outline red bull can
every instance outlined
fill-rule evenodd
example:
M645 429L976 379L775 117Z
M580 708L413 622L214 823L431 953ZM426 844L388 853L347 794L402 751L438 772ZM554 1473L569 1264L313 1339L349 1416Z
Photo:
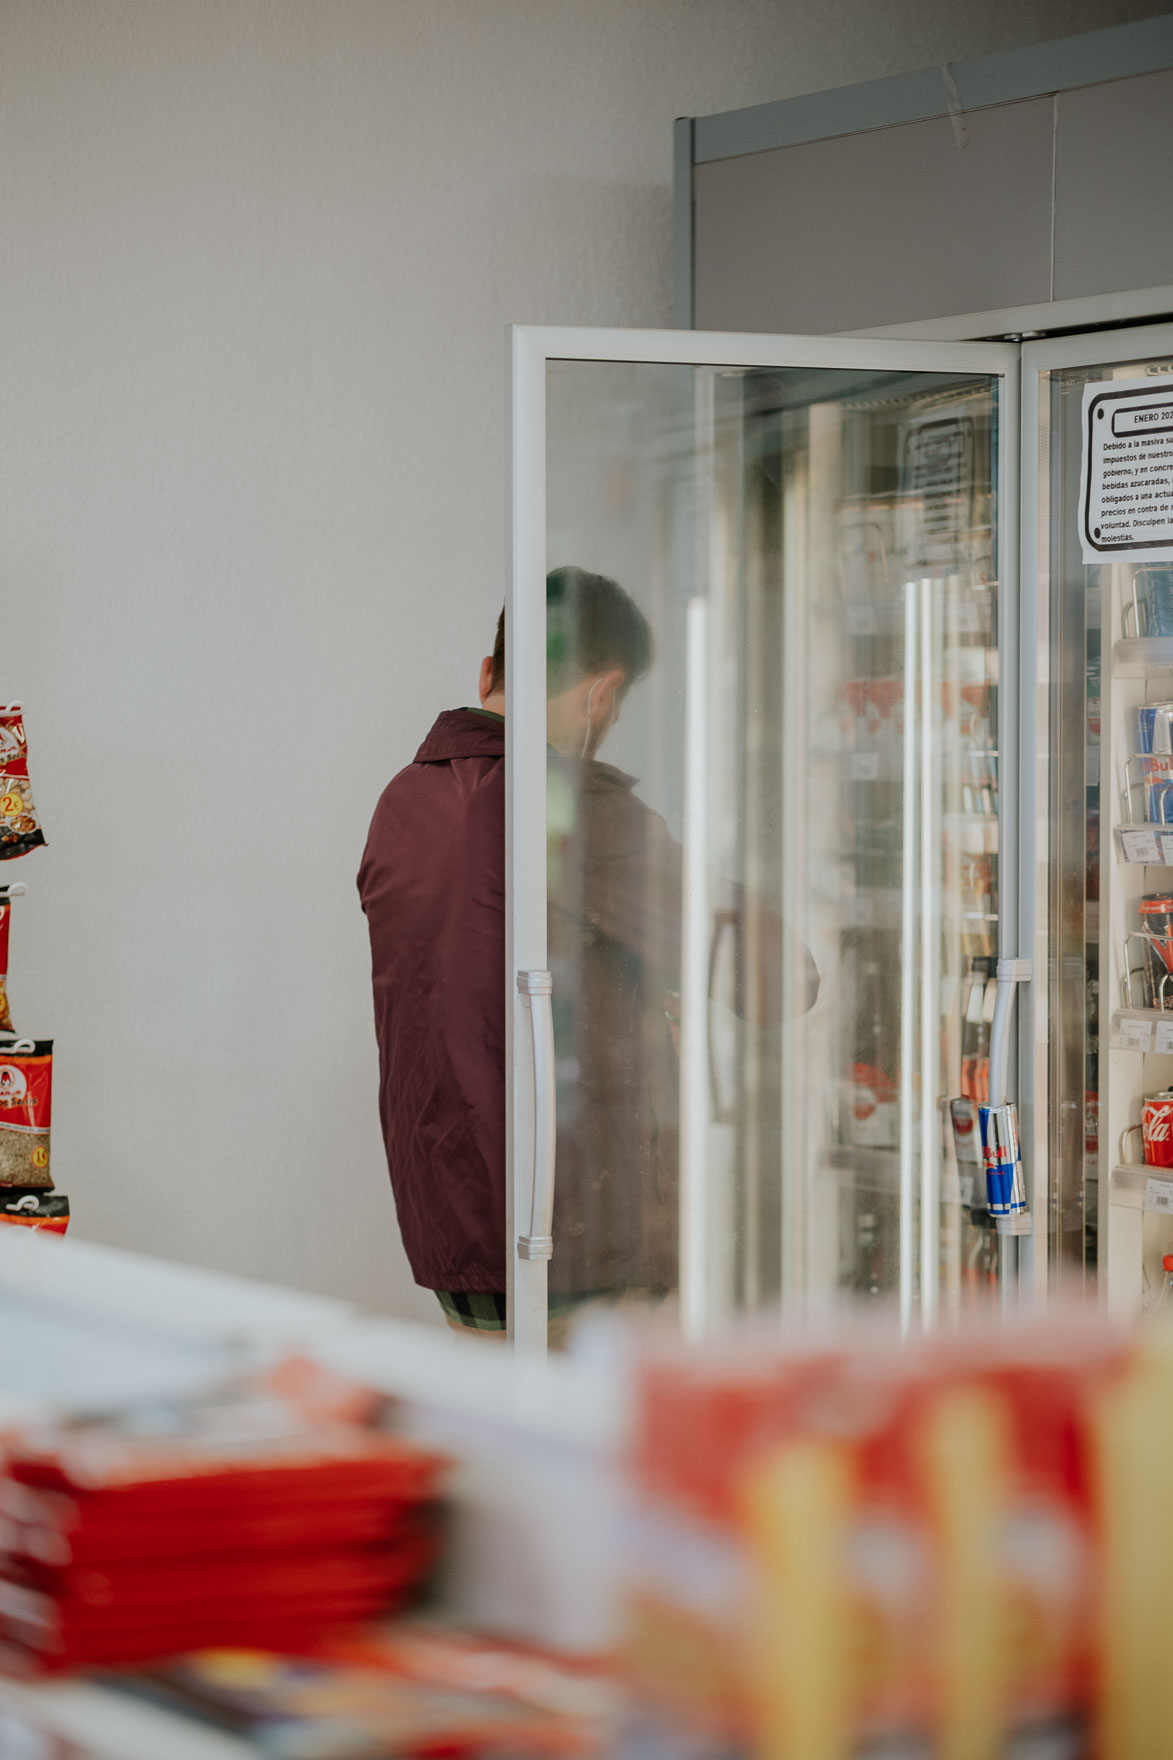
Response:
M1146 816L1150 822L1169 823L1173 806L1173 702L1159 702L1141 706L1137 712L1137 750L1145 786Z
M993 1106L981 1105L978 1110L988 1210L993 1217L1025 1215L1027 1205L1016 1119L1016 1110L1013 1105Z
M1137 751L1143 754L1168 754L1173 752L1173 702L1159 702L1141 706L1137 711Z

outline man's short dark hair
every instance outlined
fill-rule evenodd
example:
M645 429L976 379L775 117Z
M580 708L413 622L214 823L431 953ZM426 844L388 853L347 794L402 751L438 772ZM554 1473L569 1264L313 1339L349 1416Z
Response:
M624 672L625 688L649 671L654 653L649 623L626 591L615 580L574 567L561 567L547 574L547 695L554 696L580 678L614 669ZM492 691L503 689L505 682L505 610L499 617L493 653Z

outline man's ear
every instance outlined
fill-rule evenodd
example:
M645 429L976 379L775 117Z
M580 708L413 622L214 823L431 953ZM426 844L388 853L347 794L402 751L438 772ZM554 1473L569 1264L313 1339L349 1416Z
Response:
M622 669L613 669L601 675L598 681L598 692L596 700L600 707L606 708L610 721L614 722L618 718L626 676Z
M492 693L493 661L491 657L485 657L481 664L479 682L479 698L482 705Z

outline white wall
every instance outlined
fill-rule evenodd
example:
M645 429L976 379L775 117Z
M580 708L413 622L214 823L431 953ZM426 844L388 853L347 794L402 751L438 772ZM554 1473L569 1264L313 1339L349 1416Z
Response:
M4 0L0 10L0 696L26 702L36 792L51 846L5 872L33 888L15 921L12 992L19 1027L58 1039L54 1171L74 1202L78 1233L430 1316L400 1253L377 1128L365 930L352 883L373 801L443 707L467 700L503 594L503 326L510 320L656 325L669 323L671 121L1144 16L1159 7L1089 0L465 0Z

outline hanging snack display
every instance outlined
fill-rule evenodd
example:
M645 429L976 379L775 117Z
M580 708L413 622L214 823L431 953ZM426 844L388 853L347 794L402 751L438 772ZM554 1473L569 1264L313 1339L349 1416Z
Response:
M63 1235L68 1229L70 1213L68 1196L54 1191L37 1188L2 1187L0 1191L0 1227L6 1224Z
M27 742L20 704L0 705L0 860L23 855L46 841L37 821L29 779Z
M50 1130L53 1040L17 1039L0 1046L0 1186L51 1190L50 1159Z
M11 897L22 894L27 890L22 884L12 885L0 885L0 1032L13 1032L13 1027L7 995L7 979L11 902Z

